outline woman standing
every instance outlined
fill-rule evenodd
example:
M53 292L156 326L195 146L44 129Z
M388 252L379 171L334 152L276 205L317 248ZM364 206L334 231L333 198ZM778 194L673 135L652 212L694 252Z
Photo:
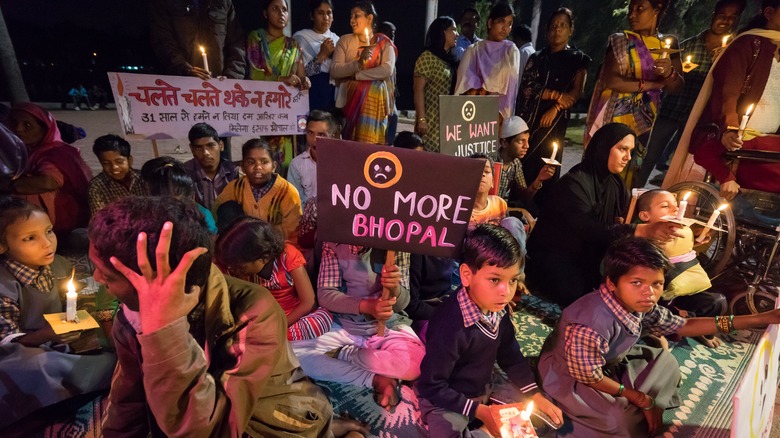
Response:
M330 68L335 47L339 37L330 30L333 20L333 7L332 0L310 0L310 17L312 21L312 28L298 31L293 36L302 51L305 73L312 83L309 95L309 104L310 110L318 109L323 110L331 108L335 105L335 86L330 83Z
M523 173L529 181L533 181L545 165L541 158L551 157L554 141L562 146L569 121L570 114L568 110L578 101L582 94L586 79L588 66L591 60L586 54L568 45L574 30L573 12L567 8L559 8L551 16L547 24L547 32L548 46L530 56L522 77L517 109L518 115L528 123L530 130L529 149L523 161ZM542 187L536 195L537 200L543 199L549 192L550 184ZM562 162L563 147L556 154L556 161ZM560 168L558 166L552 180L556 181L560 175Z
M311 82L305 74L301 51L295 39L285 36L283 32L288 20L288 5L286 0L265 0L263 12L267 27L255 30L249 34L247 44L247 55L249 66L249 78L254 80L279 81L291 87L297 87L303 90L310 88ZM284 175L293 156L292 139L288 136L267 137L274 153L274 159Z
M452 52L457 37L456 24L451 17L446 16L438 18L432 22L427 32L425 50L418 58L415 64L414 75L414 101L416 117L414 132L422 137L425 150L432 152L439 152L439 96L452 94L453 83L456 61Z
M499 95L499 111L504 120L513 115L518 90L519 76L520 54L515 44L507 39L511 32L515 12L509 4L501 2L495 5L491 10L487 23L488 34L486 39L473 44L466 49L457 72L457 82L454 94L458 95L463 94L485 95L486 94Z
M606 56L591 101L586 123L585 140L586 148L591 137L602 125L612 122L624 123L636 132L638 141L635 157L621 175L627 186L632 187L634 171L641 167L641 161L644 156L644 147L655 119L663 90L675 93L682 89L684 83L681 75L682 67L679 54L673 54L664 57L659 50L669 41L671 49L679 47L676 38L660 36L657 31L657 25L668 4L668 0L630 0L628 18L631 29L610 36Z
M343 108L347 121L341 135L344 139L373 144L385 144L388 116L394 107L394 93L393 76L397 54L397 50L390 39L383 34L374 32L377 13L372 2L360 1L351 9L350 22L353 33L341 37L336 47L331 68L331 78L337 80L337 89L336 107Z

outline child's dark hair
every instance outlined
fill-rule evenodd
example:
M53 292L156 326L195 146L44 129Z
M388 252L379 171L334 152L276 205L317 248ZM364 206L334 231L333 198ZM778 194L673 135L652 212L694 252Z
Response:
M183 164L172 157L164 156L149 160L142 167L141 172L141 176L146 184L151 196L168 196L184 200L194 200L194 182L187 172Z
M108 152L115 152L124 157L129 157L131 154L131 146L125 139L117 135L109 134L97 138L94 143L93 148L93 153L99 158L101 153Z
M644 192L638 197L636 205L636 209L637 213L645 211L649 211L653 201L656 196L667 191L662 189L653 189Z
M604 258L603 263L605 274L612 282L617 283L618 279L627 273L633 268L638 266L656 270L660 270L666 273L671 266L669 261L660 248L659 248L647 239L631 236L619 240L613 243L608 249Z
M196 124L192 126L188 133L188 139L191 145L196 140L202 138L210 138L217 142L221 141L217 132L213 127L206 123L201 122Z
M487 160L491 166L492 168L493 164L493 161L491 157L486 154L482 153L476 153L469 155L468 158L481 159Z
M249 151L253 149L262 149L266 151L269 156L273 158L273 154L267 141L261 138L253 138L244 143L241 148L242 152L242 159L246 157Z
M423 141L421 137L411 131L402 131L397 134L392 146L407 149L413 149L423 146Z
M229 267L262 259L267 263L271 262L280 256L284 250L284 238L281 233L270 224L262 220L250 217L242 217L235 220L220 233L215 245L215 253L218 264L223 267Z
M45 210L38 206L27 202L18 198L8 195L0 195L0 244L7 245L6 236L6 231L9 226L20 220L26 220L31 216L33 212L41 212L46 214Z
M464 241L462 261L473 271L481 269L486 265L495 266L499 268L507 268L518 264L522 271L524 263L519 244L509 231L502 227L490 224L481 224L468 233Z
M138 272L136 245L130 242L135 242L139 233L143 231L147 234L147 256L153 270L157 270L155 252L163 224L168 221L174 224L169 256L169 263L172 271L176 268L187 251L200 247L210 250L196 259L187 274L185 287L205 285L209 277L213 246L213 239L207 228L204 218L194 202L188 202L170 198L129 196L113 202L95 214L90 223L89 230L89 240L94 247L98 256L106 267L111 268L110 257L115 257L130 268Z

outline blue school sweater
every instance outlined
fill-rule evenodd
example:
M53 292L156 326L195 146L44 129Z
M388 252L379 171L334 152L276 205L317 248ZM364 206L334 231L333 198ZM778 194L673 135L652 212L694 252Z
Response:
M470 399L485 395L486 386L490 381L495 361L507 375L510 381L523 392L529 393L537 389L535 378L528 360L521 352L515 336L515 331L507 312L500 321L498 332L493 336L478 323L465 328L463 315L455 292L436 311L429 324L426 340L426 354L421 365L421 375L416 384L419 395L438 407L452 411L474 419L479 402Z

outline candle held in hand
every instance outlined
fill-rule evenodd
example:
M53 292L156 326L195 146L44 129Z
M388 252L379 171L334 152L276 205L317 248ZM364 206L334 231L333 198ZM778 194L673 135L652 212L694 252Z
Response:
M728 42L729 38L730 40L731 35L727 35L723 37L722 42L722 46L720 47L724 48L727 46Z
M678 208L677 216L677 220L681 220L684 218L685 212L687 208L687 200L691 193L689 190L683 197L683 198L680 202Z
M751 113L754 108L754 104L751 104L748 108L746 112L743 116L740 123L738 135L740 139L741 140L745 130Z
M551 157L550 155L550 160L555 162L558 149L558 144L557 142L553 142L553 149Z
M670 49L672 41L671 38L666 38L664 44L664 49ZM660 57L662 59L668 58L669 54L669 52L667 51L663 51Z
M67 284L66 303L66 320L71 322L76 320L77 306L77 298L78 296L75 290L75 286L73 282L73 274L71 278Z
M368 27L367 26L364 30L366 42L367 45L370 45L370 36Z
M207 55L204 47L203 46L199 46L200 51L202 55L202 57L204 68L206 71L210 71L208 61Z
M704 241L709 231L709 227L714 226L715 222L723 210L728 207L728 204L724 204L720 205L717 209L713 211L707 223L706 227L703 228L697 237L696 240L697 243Z

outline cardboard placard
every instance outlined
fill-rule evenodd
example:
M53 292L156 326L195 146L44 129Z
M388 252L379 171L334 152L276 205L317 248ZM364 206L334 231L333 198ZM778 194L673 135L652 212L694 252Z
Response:
M444 257L456 257L460 252L484 166L484 161L440 155L432 153L331 139L319 138L317 142L318 214L318 233L320 240Z
M440 152L445 155L465 157L475 153L485 153L495 161L498 157L500 127L498 121L498 96L451 96L443 95L438 97L440 102L439 122L440 126Z
M85 330L99 328L97 321L85 310L78 310L76 316L79 322L70 322L66 321L66 312L49 314L44 314L44 318L51 326L55 334L59 335L79 330Z
M304 132L309 108L308 91L302 91L279 82L226 79L210 79L206 81L195 77L164 76L110 72L108 76L116 104L118 116L125 135L135 135L150 139L186 139L192 125L201 122L209 123L222 137L231 136L271 136L300 134Z

